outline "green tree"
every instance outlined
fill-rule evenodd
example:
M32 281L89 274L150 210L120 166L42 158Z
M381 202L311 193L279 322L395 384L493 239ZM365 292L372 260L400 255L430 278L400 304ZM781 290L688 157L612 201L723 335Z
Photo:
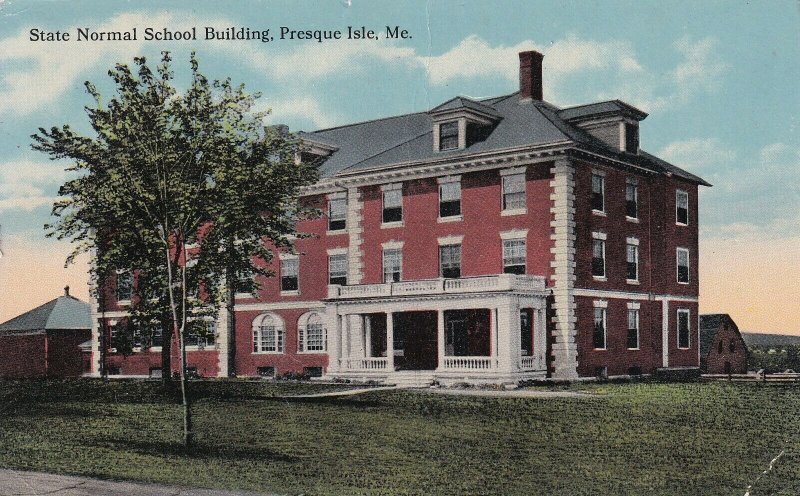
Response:
M174 88L170 54L165 51L154 73L143 58L134 58L135 72L122 63L109 72L116 86L116 94L105 106L95 85L85 83L97 106L86 109L95 136L82 136L66 125L34 133L34 147L55 159L68 158L79 175L60 188L61 199L52 207L56 221L47 227L50 235L71 240L75 246L68 263L79 253L88 252L92 255L92 274L96 296L103 296L113 271L132 270L136 275L135 294L130 313L130 328L148 331L162 324L165 349L174 337L179 348L181 398L184 412L184 445L192 446L191 397L187 380L186 340L194 319L216 315L223 299L232 310L232 274L269 274L270 245L291 250L301 188L316 181L316 169L295 159L300 154L300 141L294 136L263 125L263 115L252 111L259 94L247 94L242 86L233 86L229 80L210 82L200 71L194 53L191 57L191 86L180 95ZM168 349L162 356L167 373L171 354Z

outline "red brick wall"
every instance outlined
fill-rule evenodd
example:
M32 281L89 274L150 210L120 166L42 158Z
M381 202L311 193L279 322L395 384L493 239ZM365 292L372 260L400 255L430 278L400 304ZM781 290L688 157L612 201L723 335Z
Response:
M733 326L727 326L723 325L718 331L707 356L702 358L704 373L715 374L721 374L726 373L725 366L726 362L730 363L731 368L730 372L736 374L742 374L747 372L747 348L741 336ZM730 343L734 342L734 351L730 352ZM719 346L720 340L722 343L722 353L719 352Z
M91 332L88 330L60 330L48 331L48 368L47 375L50 377L80 377L83 373L83 364L82 355L79 345L84 342L90 339Z
M45 347L45 335L43 333L34 335L10 335L0 336L0 377L13 378L44 377L46 372Z
M264 312L254 311L245 311L237 312L236 334L237 346L237 374L244 376L256 376L258 367L273 366L278 375L288 372L301 373L304 367L321 367L325 370L328 364L328 354L312 353L297 353L298 345L297 325L299 317L310 310L307 309L288 309L271 311L284 321L285 337L284 353L278 354L253 352L253 340L252 325L254 320Z

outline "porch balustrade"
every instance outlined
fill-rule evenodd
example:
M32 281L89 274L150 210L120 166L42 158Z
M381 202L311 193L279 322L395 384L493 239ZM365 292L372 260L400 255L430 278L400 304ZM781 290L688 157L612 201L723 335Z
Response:
M477 357L459 356L461 357L444 357L444 370L485 370L492 369L494 364L495 359L492 357L485 357L481 356Z
M537 367L537 361L536 357L529 356L525 356L520 359L519 366L520 370L535 370Z
M358 370L362 371L367 370L387 370L387 358L383 357L367 357L365 358L350 358L341 360L341 368L345 370Z
M512 291L542 292L546 290L545 278L541 276L505 274L500 275L469 277L454 279L439 279L395 282L391 283L355 285L342 286L334 285L329 286L328 298L333 299L362 298L413 295L467 293L494 291Z

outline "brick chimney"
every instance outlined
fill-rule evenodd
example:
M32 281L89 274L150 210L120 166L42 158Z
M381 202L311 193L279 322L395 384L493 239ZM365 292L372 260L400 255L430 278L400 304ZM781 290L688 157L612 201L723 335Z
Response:
M543 54L536 51L519 52L520 66L520 99L526 99L531 98L538 101L543 100L542 66Z

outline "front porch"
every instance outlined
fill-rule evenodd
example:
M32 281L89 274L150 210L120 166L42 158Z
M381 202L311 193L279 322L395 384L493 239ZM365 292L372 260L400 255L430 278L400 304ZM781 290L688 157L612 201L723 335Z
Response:
M436 381L446 385L460 382L483 383L506 383L546 376L545 282L543 277L502 274L493 276L330 287L327 304L329 366L327 377L392 383L425 382Z

